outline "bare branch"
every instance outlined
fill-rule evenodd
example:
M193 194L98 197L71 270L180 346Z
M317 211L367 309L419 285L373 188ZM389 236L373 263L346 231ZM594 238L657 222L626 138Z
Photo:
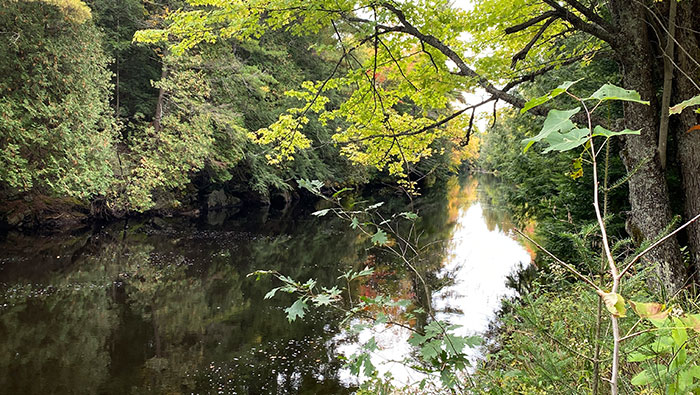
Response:
M562 266L581 279L589 285L598 291L603 292L600 287L587 277L582 274L571 265L563 261L555 255L550 252L545 248L524 233L518 229L514 228L515 231L523 237L535 245L539 249L549 256Z
M674 235L700 218L700 213L678 228L672 232L657 241L633 258L625 268L619 273L618 277L622 277L632 266L638 260L643 256L670 238L674 236Z

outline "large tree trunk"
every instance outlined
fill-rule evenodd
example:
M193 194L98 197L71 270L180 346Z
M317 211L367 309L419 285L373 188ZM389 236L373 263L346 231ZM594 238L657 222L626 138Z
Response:
M644 8L637 1L619 3L619 18L620 34L616 49L622 66L623 82L624 87L638 91L642 98L651 101L651 106L629 103L624 106L626 127L630 129L641 129L641 136L629 136L625 139L621 157L628 172L632 174L629 183L629 196L632 212L628 221L629 229L633 235L637 233L647 240L653 240L662 235L672 219L667 184L657 156L658 113L655 98L656 92L650 62L653 58L649 42ZM672 292L682 287L686 279L686 272L681 259L679 244L675 238L671 238L646 256L646 261L655 266L659 282L668 291Z
M696 11L698 2L678 2L677 35L679 46L677 53L677 65L679 69L675 76L676 86L673 99L674 104L700 94L696 85L700 85L700 67L694 62L700 62L700 50L698 46L698 37L694 31L697 27ZM678 146L678 158L681 171L684 202L685 220L689 219L700 213L700 130L690 130L699 123L698 115L690 109L686 109L678 117L675 123L676 129L676 139ZM700 223L696 222L687 228L688 243L696 276L700 268ZM694 83L690 79L694 79Z

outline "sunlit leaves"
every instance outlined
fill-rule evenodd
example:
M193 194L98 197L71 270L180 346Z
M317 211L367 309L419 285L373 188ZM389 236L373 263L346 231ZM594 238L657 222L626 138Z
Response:
M251 140L265 147L267 162L281 167L300 151L311 147L303 128L310 122L309 113L319 113L319 121L325 125L333 121L341 126L333 137L344 155L355 163L387 171L400 180L408 191L414 191L415 183L407 179L412 166L434 153L432 146L436 140L463 135L464 117L459 117L447 125L430 128L448 109L454 93L475 82L452 75L444 55L410 35L383 32L376 37L371 37L375 32L372 23L360 23L350 28L341 20L356 13L364 19L369 10L378 23L389 26L397 24L395 15L380 4L364 1L339 1L332 4L321 0L302 1L293 0L273 5L267 1L210 1L190 0L191 9L174 11L168 18L168 27L163 30L149 30L138 33L135 39L146 42L163 42L169 45L171 53L181 54L200 43L229 38L245 41L258 39L265 31L286 30L295 35L313 34L330 27L332 19L341 45L323 47L329 53L336 52L337 73L304 83L299 90L288 91L286 95L299 99L302 105L291 108L272 124L249 134ZM466 49L458 34L467 28L464 12L452 8L444 1L434 2L420 1L401 4L401 9L409 20L424 33L433 35L459 53ZM345 95L346 99L339 107L329 106L329 96L338 93Z
M377 229L376 233L371 237L371 241L373 244L382 246L388 244L388 237L385 231L381 229Z
M568 81L563 83L556 88L544 95L540 97L531 100L527 102L520 112L522 114L533 108L548 102L549 101L567 91L573 85L581 80L576 81Z
M318 195L321 193L320 188L323 187L323 183L318 180L314 180L301 179L297 180L299 187L306 189L312 193Z
M685 109L689 107L700 105L700 95L693 97L678 104L670 108L670 114L679 114ZM696 112L700 111L700 109L696 109Z
M305 312L308 308L306 301L302 298L295 301L291 306L285 309L289 322L293 322L298 318L304 318Z
M624 135L639 135L641 132L641 130L635 130L625 129L621 131L615 132L616 131L611 131L597 124L593 131L593 137L600 136L608 138L615 136Z
M643 101L637 91L629 90L610 84L605 84L585 100L590 100L609 101L613 100L620 101L628 101L648 105L649 101Z
M556 136L556 134L565 134L575 128L575 124L571 121L571 117L579 112L581 108L577 108L569 110L550 110L541 130L539 134L534 137L522 140L527 143L524 149L524 153L536 142L552 139L553 143L560 143L562 140L560 136Z
M630 300L629 303L632 308L639 317L652 320L662 320L667 317L669 312L666 310L664 310L664 305L657 303L653 303L635 302Z
M92 17L90 7L80 0L38 0L44 3L56 6L63 12L67 19L77 23L83 23Z
M319 210L312 213L311 214L315 216L322 217L320 216L324 216L331 210L329 209L322 209L324 210Z
M620 317L625 317L626 315L625 299L621 295L617 293L608 293L600 291L598 293L601 298L602 298L606 308L613 316Z

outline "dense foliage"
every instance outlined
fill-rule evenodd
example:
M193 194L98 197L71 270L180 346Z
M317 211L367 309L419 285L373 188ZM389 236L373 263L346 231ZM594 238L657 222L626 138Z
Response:
M409 196L477 154L477 143L483 141L480 165L504 181L499 188L485 191L491 199L511 208L517 229L536 226L533 243L544 252L536 262L541 271L535 280L524 284L522 298L508 303L496 338L500 346L478 372L483 391L528 392L597 391L604 372L610 370L611 393L638 386L675 393L695 392L700 370L694 363L691 330L700 328L697 316L681 312L693 307L673 299L695 280L700 263L700 224L694 222L700 209L700 138L697 112L699 41L694 18L700 3L668 1L480 1L469 12L455 8L447 1L203 0L151 2L99 0L11 0L0 9L0 112L0 198L9 202L4 217L14 225L22 225L24 202L44 202L47 196L90 207L93 215L118 216L150 210L166 211L235 205L240 199L290 202L298 185L338 205L315 212L319 217L330 212L346 219L372 242L400 256L429 291L417 268L421 254L391 226L393 220L417 221L415 212L394 213L388 219L373 217L377 205L361 209L339 197L352 186L389 180ZM435 319L428 308L413 338L431 372L440 374L445 387L462 390L460 379L465 378L464 339L453 337L448 324ZM275 271L284 291L300 296L288 310L291 320L303 316L310 302L323 307L339 301L339 288L316 290L314 281L300 282ZM489 130L480 133L474 125L477 107L502 100L516 107L502 110ZM489 95L479 103L462 103L461 93L479 88ZM625 296L639 319L635 325L623 320L628 309ZM669 233L680 217L686 220L683 233ZM378 298L374 303L397 308L396 301ZM676 303L682 310L671 317L666 304ZM368 305L357 305L350 313L362 313ZM623 286L622 275L635 273ZM368 363L355 361L355 372Z
M3 5L0 19L4 37L0 44L0 89L3 93L0 99L0 142L2 149L0 164L0 183L7 189L21 193L33 190L45 193L88 199L104 194L108 191L113 170L113 146L115 135L115 129L108 105L110 75L106 68L108 60L100 45L101 36L90 21L90 10L80 1L62 1L56 5L44 2L11 1Z

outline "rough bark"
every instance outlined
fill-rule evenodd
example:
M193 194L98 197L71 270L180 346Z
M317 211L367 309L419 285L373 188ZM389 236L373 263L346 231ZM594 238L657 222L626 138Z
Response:
M673 63L675 45L675 32L677 8L678 1L670 1L666 43L664 51L663 71L664 75L663 89L661 107L661 116L659 132L659 138L658 145L659 157L661 168L665 170L667 165L667 147L669 123L669 109L672 91L673 73L674 68Z
M641 129L641 136L629 136L625 139L621 157L628 172L632 174L629 183L629 197L632 210L627 227L634 233L639 233L647 240L654 240L662 236L672 217L667 184L657 156L658 113L655 98L656 93L649 60L653 59L648 37L648 26L645 20L645 9L637 2L627 2L619 6L620 33L616 41L617 52L622 69L624 87L638 91L643 99L652 101L652 106L647 106L635 103L626 103L624 107L626 128ZM648 254L646 260L655 267L660 284L670 293L678 289L685 283L686 274L681 257L678 241L673 237Z
M692 109L685 109L677 118L675 126L678 149L678 158L681 171L684 200L684 212L686 220L700 213L700 130L691 130L691 128L699 124L700 119ZM677 38L679 46L677 53L677 63L679 70L676 75L676 88L672 102L677 103L700 94L696 86L700 84L700 71L698 66L691 57L700 63L700 53L697 34L693 31L697 26L693 5L698 2L678 2L678 22ZM686 232L694 270L697 278L700 267L700 223L695 222L688 227ZM694 78L695 84L690 79Z

